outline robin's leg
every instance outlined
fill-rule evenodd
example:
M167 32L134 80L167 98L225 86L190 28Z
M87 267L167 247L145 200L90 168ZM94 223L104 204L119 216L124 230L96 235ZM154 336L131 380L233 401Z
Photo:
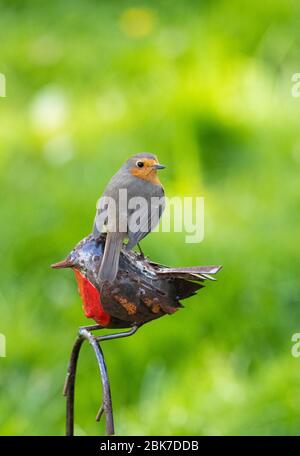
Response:
M144 259L145 257L145 256L143 252L139 243L137 243L137 246L139 250L140 254Z

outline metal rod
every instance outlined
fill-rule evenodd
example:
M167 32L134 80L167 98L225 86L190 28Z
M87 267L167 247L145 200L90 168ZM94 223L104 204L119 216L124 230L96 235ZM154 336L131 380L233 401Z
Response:
M86 329L80 329L79 334L74 344L71 355L66 379L64 389L64 394L67 398L66 405L66 436L74 436L74 409L75 387L75 383L77 366L80 350L85 339L88 340L94 351L97 359L103 391L103 410L105 414L106 424L106 431L107 435L114 435L114 426L112 405L109 381L103 353L98 343L93 335Z
M66 398L66 436L74 436L74 413L75 383L77 366L80 350L84 341L87 340L93 348L98 364L102 386L102 404L96 417L96 420L99 421L103 413L105 414L106 426L106 435L114 435L114 422L110 386L104 356L99 343L101 341L127 337L133 334L138 330L138 326L134 326L131 330L119 333L109 334L102 336L95 337L91 332L91 331L104 328L98 325L94 325L89 327L83 327L79 328L78 336L73 346L71 354L65 383L63 393Z
M98 363L99 368L103 394L102 403L105 416L106 426L106 431L107 435L114 435L114 424L112 407L112 403L110 387L106 366L104 358L103 353L99 344L95 337L86 329L79 330L80 335L89 341L94 350Z
M74 344L71 355L69 364L63 393L66 398L66 436L74 436L74 404L75 386L75 382L77 363L80 349L84 340L81 336L78 336Z
M119 333L109 334L102 336L96 336L95 338L98 342L106 340L110 340L114 339L123 338L133 335L138 329L139 328L138 326L134 326L130 331L126 331Z

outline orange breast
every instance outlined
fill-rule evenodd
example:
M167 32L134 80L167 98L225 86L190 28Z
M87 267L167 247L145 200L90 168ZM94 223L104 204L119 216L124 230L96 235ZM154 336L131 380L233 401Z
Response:
M110 316L104 310L102 306L99 292L93 284L78 270L74 269L75 276L78 286L78 290L82 300L83 304L83 310L87 318L91 318L95 320L99 324L103 326L107 326L110 320Z

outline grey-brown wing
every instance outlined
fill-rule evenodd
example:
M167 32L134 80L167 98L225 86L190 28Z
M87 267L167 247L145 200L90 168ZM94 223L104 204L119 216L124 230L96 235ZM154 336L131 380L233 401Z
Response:
M97 204L96 213L93 226L93 235L95 239L98 239L100 235L103 231L103 226L107 225L108 217L108 204L105 200L105 197L102 196L98 201Z
M128 178L120 169L110 180L102 195L97 202L96 216L95 216L93 228L93 234L95 239L98 239L100 235L103 230L103 227L113 220L114 220L116 225L114 230L112 227L112 231L117 231L119 216L119 190L128 186Z
M158 223L165 208L164 190L161 188L157 195L153 195L152 198L147 201L148 205L143 205L135 211L132 212L129 217L128 236L128 243L126 247L127 250L130 250L146 236L149 232L154 230Z

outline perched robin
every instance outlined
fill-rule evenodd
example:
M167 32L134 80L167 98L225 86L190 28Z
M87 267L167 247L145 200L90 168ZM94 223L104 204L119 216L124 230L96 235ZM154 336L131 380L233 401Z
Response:
M94 223L93 232L94 237L97 241L105 225L107 234L103 259L98 276L101 281L114 281L117 275L119 264L119 258L123 243L127 236L128 240L125 250L132 250L158 223L165 206L164 197L164 190L157 175L157 170L165 168L163 165L159 164L156 156L148 153L140 153L128 159L119 170L111 179L97 205L97 211ZM127 193L125 201L122 191Z
M98 270L105 256L105 234L101 234L97 242L91 234L79 242L66 259L51 266L56 269L65 268L70 268L74 270L79 292L83 302L83 309L87 317L94 319L100 326L108 328L119 328L138 327L150 321L175 312L183 305L179 301L196 294L199 289L203 287L203 283L206 279L215 280L211 275L217 274L221 266L201 266L178 268L169 268L152 262L132 251L121 250L119 272L113 285L107 282L103 285L98 276Z

